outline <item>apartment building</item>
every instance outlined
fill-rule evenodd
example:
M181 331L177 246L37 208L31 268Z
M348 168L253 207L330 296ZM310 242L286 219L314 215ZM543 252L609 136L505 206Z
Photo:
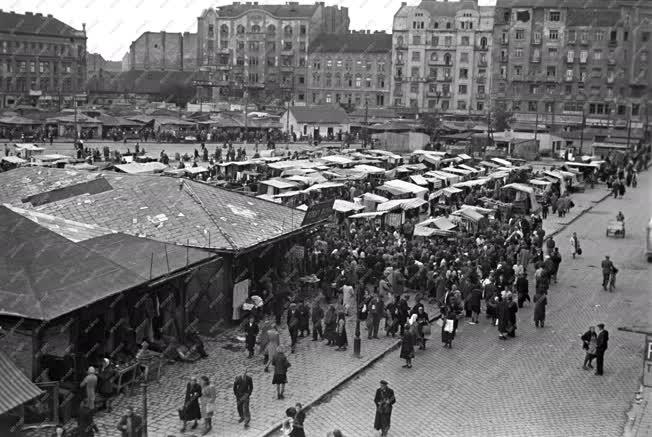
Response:
M274 100L291 101L298 105L305 104L307 99L308 51L311 43L320 33L347 33L349 26L348 9L335 6L326 6L324 2L305 4L294 2L278 5L260 5L256 2L236 3L204 11L198 19L198 62L199 68L210 72L214 98L241 98L245 93L252 101L269 102Z
M491 54L493 34L494 7L478 6L477 0L462 0L458 2L424 0L417 6L408 6L404 2L393 18L393 40L391 96L393 106L411 108L419 112L434 111L457 114L485 114L489 105Z
M622 128L631 120L633 127L641 127L647 114L646 103L650 101L652 41L652 2L636 0L597 0L589 2L584 0L498 0L496 7L493 59L494 95L497 104L513 112L518 121L539 122L557 126L581 125L584 117L587 126Z
M86 39L85 24L80 32L50 15L28 12L21 14L0 10L0 108L11 107L21 104L57 108L61 106L73 106L73 101L78 100L82 101L87 100L84 92L87 75L86 56Z
M197 34L187 32L183 33L165 32L151 32L147 31L142 34L134 41L130 45L128 70L157 70L180 71L194 71L197 67Z
M392 45L392 35L379 31L373 32L367 31L353 31L347 34L321 34L310 44L308 59L309 72L308 77L308 104L326 104L339 103L357 107L383 107L390 104L389 94L390 88Z

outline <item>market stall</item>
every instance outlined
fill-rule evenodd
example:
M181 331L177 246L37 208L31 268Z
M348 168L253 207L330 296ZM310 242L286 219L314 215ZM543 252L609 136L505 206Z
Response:
M513 205L513 210L515 213L522 214L535 213L540 209L540 205L536 198L534 190L532 186L519 183L511 183L502 187L503 190L511 191L513 194L511 201Z

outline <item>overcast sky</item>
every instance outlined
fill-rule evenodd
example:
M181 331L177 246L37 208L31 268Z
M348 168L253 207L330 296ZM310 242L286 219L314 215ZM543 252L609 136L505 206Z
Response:
M22 13L29 11L52 15L77 29L82 29L82 23L86 23L89 52L99 52L107 60L121 60L131 42L145 31L196 32L196 19L204 9L230 3L232 1L180 0L1 0L2 10ZM352 29L391 30L393 16L400 6L401 0L325 0L327 4L338 5L348 7ZM268 3L279 4L287 0L258 0L260 4ZM495 4L495 0L480 0L480 5ZM421 0L408 0L408 4L418 4ZM310 1L299 1L303 3L315 3Z

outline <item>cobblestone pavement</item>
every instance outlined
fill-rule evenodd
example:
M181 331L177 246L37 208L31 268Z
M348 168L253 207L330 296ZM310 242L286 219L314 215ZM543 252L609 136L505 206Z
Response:
M531 305L519 311L517 338L500 342L495 328L484 320L477 326L462 324L451 350L444 349L435 340L427 351L418 353L412 369L403 369L397 351L380 360L356 378L332 394L328 400L310 410L306 420L306 435L322 436L337 427L347 436L373 436L374 393L380 379L387 379L397 396L390 436L571 436L575 437L618 436L622 434L627 412L638 388L642 369L643 342L640 335L618 331L616 327L648 321L651 309L650 294L651 272L644 255L646 225L652 212L651 175L647 172L641 176L638 189L628 191L623 199L606 199L555 237L563 255L558 284L551 287L545 328L534 329ZM579 337L588 327L603 321L610 332L610 343L605 359L605 374L601 378L581 368L584 354ZM613 294L601 290L600 262L608 253L619 269L617 289ZM618 210L622 210L627 218L627 239L605 238L606 224L614 218ZM582 257L572 260L568 241L572 232L578 232L584 252Z
M249 360L243 344L235 344L227 339L208 342L206 346L210 357L192 364L177 364L166 366L160 383L149 384L148 393L148 423L149 437L188 436L201 434L201 427L183 434L179 432L180 426L177 413L183 402L187 380L192 375L207 375L216 386L218 392L216 409L211 436L250 436L261 435L282 421L286 408L298 402L307 405L331 390L352 374L368 364L397 343L397 339L385 338L367 340L363 322L361 331L362 343L361 359L353 357L352 350L355 320L350 316L347 326L349 350L340 352L326 346L324 342L312 342L310 338L300 339L296 354L287 354L291 365L284 401L277 401L275 388L271 383L273 373L263 373L262 355ZM239 423L232 388L234 377L241 373L245 365L251 365L249 372L253 379L254 390L251 400L252 423L246 432ZM141 411L142 397L138 389L133 396L118 399L111 413L101 412L96 415L96 422L104 436L120 436L115 426L129 404ZM285 326L281 333L281 343L286 345L289 352L289 335ZM427 310L431 316L439 312L427 304Z

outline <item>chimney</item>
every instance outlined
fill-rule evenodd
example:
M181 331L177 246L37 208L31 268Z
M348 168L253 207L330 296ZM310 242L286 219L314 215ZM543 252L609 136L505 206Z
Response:
M24 13L26 14L25 15L29 16L33 16L33 13L28 11Z
M407 6L407 2L401 2L401 7L406 6Z
M36 13L35 15L38 17L42 17L42 13Z
M86 23L82 23L82 29L85 34L86 31Z
M53 18L53 15L51 14L47 14L48 19L49 18Z

